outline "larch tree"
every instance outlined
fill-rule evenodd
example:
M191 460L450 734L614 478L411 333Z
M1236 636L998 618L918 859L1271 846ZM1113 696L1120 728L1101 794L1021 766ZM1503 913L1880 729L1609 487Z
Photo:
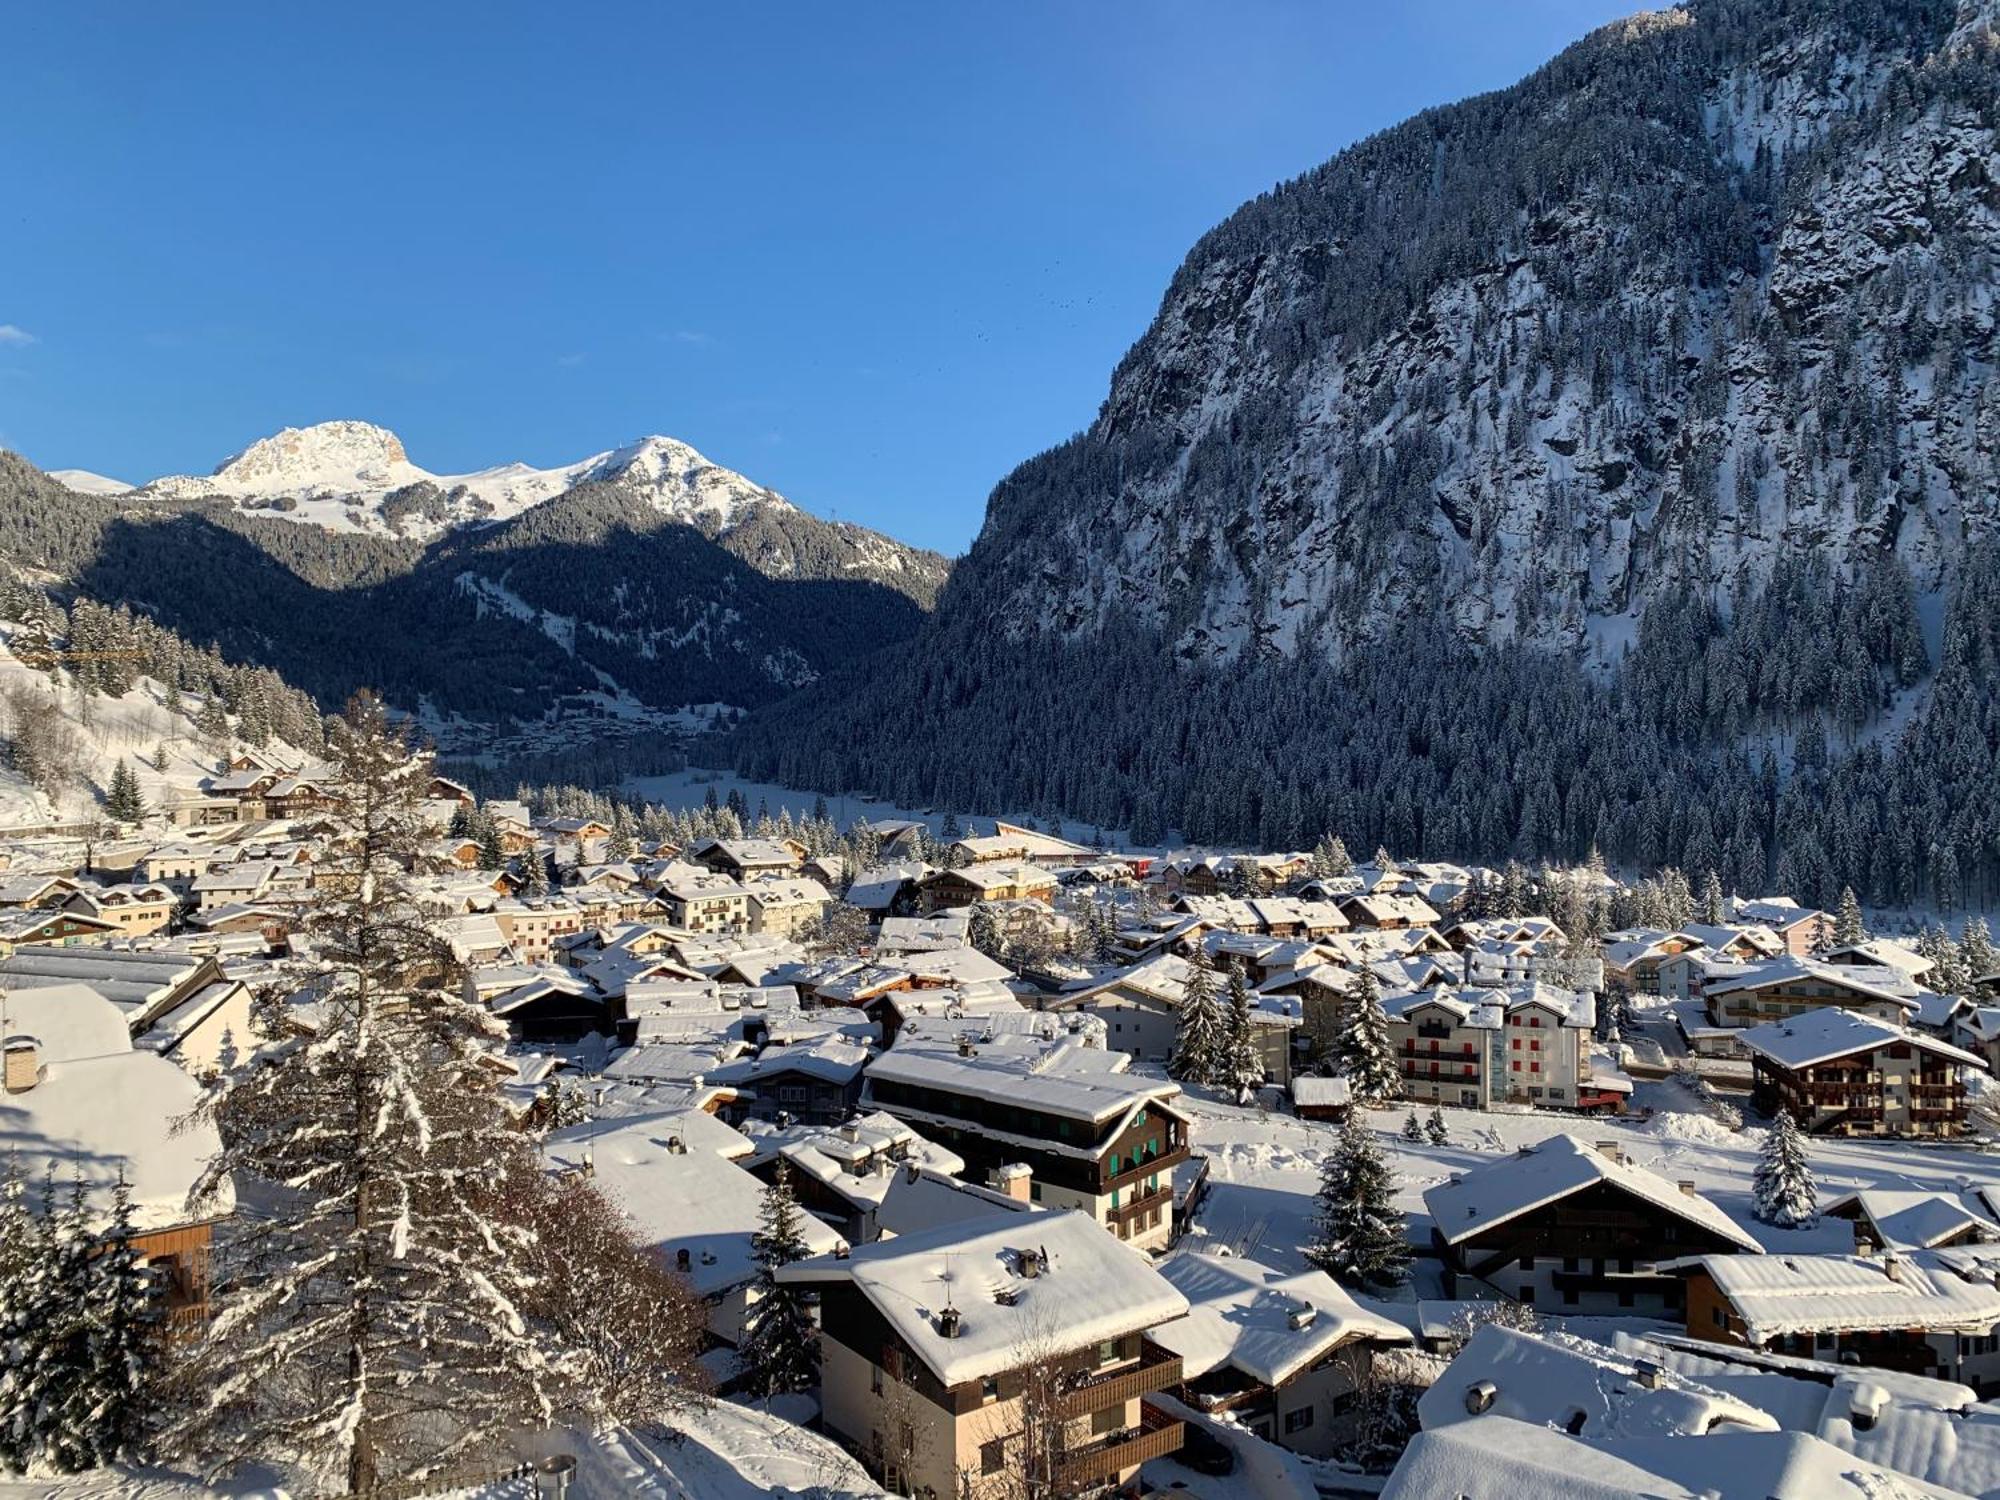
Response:
M1216 1079L1223 1052L1223 1019L1216 995L1213 972L1205 951L1198 945L1188 960L1182 998L1176 1013L1175 1044L1167 1066L1169 1076L1185 1083L1208 1084Z
M373 697L360 694L332 730L336 808L306 927L324 997L317 1034L268 1047L261 1066L224 1075L196 1113L216 1124L224 1144L190 1195L196 1212L213 1203L227 1184L254 1185L266 1212L242 1218L220 1261L214 1317L180 1369L186 1404L169 1434L170 1445L219 1473L251 1459L288 1463L315 1482L355 1491L504 1452L512 1436L558 1417L564 1376L562 1351L528 1324L533 1233L496 1212L501 1184L537 1168L503 1110L490 1060L501 1038L491 1018L463 997L407 876L423 845L427 767Z
M791 1186L789 1165L781 1157L772 1182L766 1186L760 1211L760 1228L752 1236L752 1254L758 1268L755 1299L746 1319L742 1351L757 1389L765 1396L807 1391L818 1381L819 1360L817 1334L803 1288L777 1279L778 1269L806 1258L810 1253L800 1222L801 1211Z
M1351 1112L1333 1149L1323 1161L1321 1182L1315 1202L1314 1239L1303 1251L1307 1261L1319 1269L1350 1282L1391 1287L1407 1277L1411 1255L1404 1216L1395 1206L1396 1179L1359 1112Z
M1753 1180L1753 1209L1758 1219L1778 1227L1791 1228L1810 1226L1818 1217L1818 1194L1803 1135L1789 1110L1780 1107L1765 1138Z

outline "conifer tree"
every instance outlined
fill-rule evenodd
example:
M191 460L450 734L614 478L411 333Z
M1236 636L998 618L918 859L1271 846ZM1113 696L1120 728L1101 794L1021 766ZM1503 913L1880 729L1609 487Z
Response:
M1224 1044L1217 1085L1233 1090L1238 1104L1248 1103L1264 1080L1264 1067L1257 1049L1250 992L1241 960L1231 959L1227 982L1227 1005L1224 1015Z
M1375 1107L1401 1096L1402 1079L1381 1002L1379 981L1371 966L1363 965L1357 973L1347 1009L1348 1025L1338 1044L1336 1070L1348 1079L1352 1104L1357 1107Z
M1724 893L1720 877L1717 871L1711 868L1705 874L1700 901L1700 916L1703 923L1712 926L1722 926L1727 918Z
M1995 973L1995 952L1987 922L1983 915L1973 914L1966 921L1960 946L1960 959L1966 988L1970 989L1981 979Z
M1447 1123L1439 1106L1434 1105L1426 1121L1425 1132L1427 1140L1434 1146L1443 1146L1449 1144L1450 1138Z
M318 1481L358 1491L413 1472L484 1458L520 1430L556 1420L565 1394L563 1354L528 1325L521 1306L533 1289L525 1258L532 1235L494 1211L510 1178L540 1171L501 1105L489 1059L504 1039L487 1013L464 999L407 876L424 843L427 769L371 696L360 695L333 729L337 808L308 921L326 990L318 1034L267 1048L263 1066L226 1075L197 1112L216 1125L225 1144L197 1185L196 1202L212 1201L225 1182L256 1183L268 1208L237 1231L212 1322L183 1363L189 1402L170 1434L170 1445L220 1470L254 1458L293 1464Z
M93 1462L100 1465L137 1459L157 1352L157 1340L147 1321L148 1286L141 1256L135 1247L136 1223L132 1188L121 1170L114 1189L108 1222L99 1237L100 1249L90 1263L88 1318L90 1343L87 1410Z
M632 816L628 808L622 803L616 808L611 821L611 830L606 843L606 854L609 862L620 863L631 860L636 852L635 828ZM768 823L768 813L765 819Z
M1321 1182L1315 1202L1314 1240L1303 1252L1308 1262L1319 1269L1350 1282L1389 1287L1406 1278L1411 1257L1404 1216L1393 1204L1398 1184L1358 1111L1350 1113L1334 1148L1323 1161Z
M1843 947L1866 941L1867 935L1859 901L1852 886L1845 886L1842 890L1833 926L1832 936L1835 947Z
M1218 1073L1223 1045L1223 1021L1215 993L1212 969L1205 950L1198 945L1189 957L1181 1000L1176 1015L1175 1044L1166 1069L1170 1076L1184 1083L1211 1084Z
M474 834L477 864L482 871L499 871L505 866L504 846L497 821L482 809L476 816L474 823Z
M1817 1189L1806 1150L1805 1139L1789 1110L1780 1107L1765 1137L1753 1181L1753 1208L1758 1219L1784 1229L1807 1226L1816 1221L1818 1212Z
M791 1185L789 1165L781 1156L772 1182L766 1186L760 1210L760 1228L752 1237L752 1252L758 1268L756 1300L747 1318L742 1351L759 1393L769 1396L809 1390L818 1380L819 1356L817 1336L802 1287L776 1280L777 1269L807 1258L809 1252L800 1223L800 1212Z
M139 823L145 816L145 805L136 775L127 761L121 759L114 769L107 794L106 811L115 820L126 823Z
M1408 1114L1402 1128L1402 1138L1415 1144L1424 1140L1424 1132L1416 1111L1413 1107Z
M998 958L1006 945L993 910L983 902L977 902L972 906L968 921L968 943L975 949L989 958Z

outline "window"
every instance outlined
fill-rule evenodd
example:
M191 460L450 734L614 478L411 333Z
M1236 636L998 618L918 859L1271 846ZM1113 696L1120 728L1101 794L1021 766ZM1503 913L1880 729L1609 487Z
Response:
M982 1380L981 1387L981 1398L984 1403L999 1400L999 1383L997 1377L987 1377ZM989 1468L986 1472L992 1472Z
M1124 1426L1124 1408L1121 1402L1092 1412L1091 1417L1091 1432L1093 1436L1100 1436L1118 1431Z
M1115 1361L1119 1356L1119 1349L1117 1340L1104 1340L1099 1343L1097 1351L1097 1359L1100 1366Z
M980 1450L981 1472L988 1475L999 1473L1005 1465L1004 1440L996 1439L982 1443Z
M1314 1419L1314 1407L1305 1406L1284 1414L1283 1421L1283 1429L1286 1434L1296 1433L1312 1426Z

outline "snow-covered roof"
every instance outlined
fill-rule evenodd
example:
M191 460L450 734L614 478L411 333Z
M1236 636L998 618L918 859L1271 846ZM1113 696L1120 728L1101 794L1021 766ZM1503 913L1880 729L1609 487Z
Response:
M1188 1300L1189 1314L1153 1330L1154 1341L1182 1357L1184 1373L1191 1380L1225 1364L1268 1386L1276 1386L1344 1344L1359 1340L1406 1343L1412 1335L1405 1325L1363 1308L1324 1271L1287 1274L1246 1258L1184 1252L1160 1262L1158 1272Z
M1787 1432L1721 1432L1701 1438L1648 1438L1606 1442L1572 1437L1556 1429L1502 1417L1419 1432L1379 1493L1381 1500L1667 1500L1713 1500L1720 1495L1775 1500L1964 1500L1960 1494L1875 1467L1811 1435Z
M758 1228L766 1186L723 1153L740 1150L720 1133L725 1132L753 1150L749 1141L699 1110L592 1121L551 1132L543 1143L543 1157L555 1171L590 1170L596 1183L624 1210L641 1239L661 1251L671 1265L678 1250L689 1251L688 1281L698 1294L709 1297L742 1284L757 1274L749 1240ZM813 1254L830 1254L844 1242L835 1231L810 1215L800 1214L798 1224Z
M130 1029L121 1011L83 984L53 984L0 993L0 1033L32 1035L37 1041L42 1063L65 1062L131 1051Z
M933 952L965 945L969 940L969 915L959 912L927 916L883 917L874 947L878 953Z
M1291 1088L1295 1106L1344 1108L1350 1103L1351 1091L1349 1080L1344 1077L1331 1077L1299 1073L1293 1077Z
M145 1015L172 996L175 990L198 978L204 965L213 965L213 959L171 951L24 945L0 962L0 987L17 990L52 984L84 984L127 1013L128 1023Z
M1641 1379L1635 1363L1612 1348L1561 1333L1531 1333L1490 1323L1477 1329L1463 1349L1418 1401L1419 1418L1425 1430L1502 1418L1545 1424L1589 1438L1700 1436L1726 1425L1753 1430L1775 1431L1779 1424L1767 1413L1720 1390L1662 1370L1654 1384ZM1492 1387L1490 1404L1474 1412L1467 1393L1483 1385Z
M1023 1107L1096 1124L1128 1115L1147 1101L1171 1102L1181 1092L1172 1081L1128 1075L1129 1057L1103 1046L1103 1022L1091 1017L1071 1018L1089 1024L1072 1031L1044 1013L989 1013L960 1019L926 1017L905 1022L894 1046L873 1063L868 1081L898 1082Z
M1830 1216L1860 1218L1872 1228L1880 1244L1886 1248L1927 1249L1970 1228L2000 1234L2000 1226L1965 1207L1958 1199L1943 1193L1911 1190L1873 1189L1856 1192L1824 1206L1823 1212Z
M851 1082L869 1061L869 1047L839 1036L822 1036L800 1044L769 1046L756 1057L721 1065L707 1075L710 1081L738 1086L753 1085L782 1073L797 1073L841 1086Z
M2000 1321L2000 1293L1990 1273L1962 1275L1932 1252L1891 1252L1883 1256L1782 1254L1701 1257L1700 1264L1744 1322L1750 1340L1761 1343L1787 1334L1827 1331L1901 1330L1919 1328L1987 1333Z
M1446 1243L1452 1245L1601 1182L1608 1183L1736 1245L1753 1255L1760 1253L1759 1243L1716 1205L1649 1170L1612 1156L1567 1134L1558 1134L1534 1147L1524 1147L1514 1155L1454 1177L1425 1191L1424 1201Z
M1876 999L1913 1010L1922 987L1905 971L1885 966L1836 965L1788 955L1755 965L1740 974L1711 977L1703 992L1710 999L1729 994L1757 991L1780 984L1813 981L1842 988L1869 999Z
M876 1226L884 1235L908 1235L968 1222L1043 1213L1040 1206L988 1187L966 1182L951 1174L920 1165L913 1168L906 1166L894 1173L876 1210Z
M77 987L50 987L39 996L10 995L7 1000L10 1034L23 1035L27 1019L47 1020L52 1036L34 1087L0 1096L0 1129L16 1169L31 1192L50 1179L62 1194L71 1180L81 1180L93 1218L101 1223L109 1212L112 1192L121 1173L131 1189L138 1226L149 1231L228 1213L235 1202L228 1185L197 1216L189 1212L187 1197L221 1144L213 1123L190 1118L204 1091L179 1065L150 1051L134 1050L119 1011L104 998Z
M1984 1068L1984 1062L1975 1055L1919 1032L1909 1031L1836 1006L1826 1006L1783 1020L1767 1022L1738 1033L1741 1046L1787 1069L1798 1069L1893 1043L1904 1043L1966 1065Z
M945 1226L856 1247L845 1260L818 1259L780 1268L779 1279L807 1283L851 1282L941 1382L949 1387L1017 1368L1033 1357L1061 1354L1164 1323L1187 1312L1188 1302L1141 1254L1110 1235L1088 1213L1069 1211ZM947 1337L946 1308L957 1311L957 1332ZM1032 1257L1041 1268L1030 1275L1025 1257Z
M839 1126L792 1126L781 1130L757 1129L751 1137L755 1153L749 1164L753 1166L781 1153L796 1172L814 1179L857 1206L877 1206L884 1200L895 1177L916 1166L951 1175L965 1169L963 1157L922 1137L901 1121L880 1111L856 1117Z

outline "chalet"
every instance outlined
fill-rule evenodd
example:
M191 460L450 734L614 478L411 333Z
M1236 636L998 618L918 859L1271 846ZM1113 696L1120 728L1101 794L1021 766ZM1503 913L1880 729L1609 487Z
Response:
M1353 1434L1353 1418L1377 1351L1409 1344L1412 1335L1403 1324L1363 1308L1324 1271L1285 1274L1247 1258L1183 1252L1160 1262L1158 1272L1188 1300L1189 1314L1153 1329L1151 1341L1181 1362L1182 1398L1205 1414L1224 1414L1259 1438L1312 1456L1327 1456Z
M1391 1040L1401 1068L1406 1096L1414 1100L1481 1108L1508 1101L1578 1110L1620 1110L1624 1101L1623 1092L1598 1086L1593 1077L1590 1045L1595 1019L1594 997L1533 983L1503 988L1428 989L1382 998Z
M820 920L833 897L816 879L772 877L753 880L746 885L750 931L790 937Z
M1006 862L935 871L919 883L919 900L925 913L991 902L1026 900L1052 903L1058 884L1054 875L1032 864Z
M68 899L67 909L112 922L125 934L137 936L159 931L169 926L178 907L177 895L164 884L125 884L80 888Z
M1917 1007L1922 988L1902 971L1886 967L1841 966L1787 956L1757 965L1743 974L1708 978L1702 993L1713 1025L1754 1026L1764 1022L1795 1018L1823 1008L1838 1008L1896 1025L1903 1024Z
M739 882L765 877L789 877L798 872L807 854L805 846L796 839L708 839L697 842L688 850L687 858L694 863Z
M1044 1009L1080 1010L1102 1019L1108 1031L1107 1045L1137 1061L1164 1062L1173 1051L1179 1012L1190 967L1188 960L1166 954L1132 968L1099 985L1044 1001ZM1268 1082L1289 1086L1292 1078L1293 1037L1303 1025L1303 1004L1296 996L1258 993L1252 995L1252 1036ZM1220 1003L1225 1003L1226 976L1218 972L1209 977Z
M1786 956L1785 946L1781 938L1769 928L1753 925L1723 925L1691 923L1679 928L1678 936L1694 939L1693 946L1721 958L1749 962Z
M2000 1006L1982 1004L1965 1006L1955 1017L1951 1039L1959 1046L1979 1056L1989 1071L2000 1071Z
M1729 904L1736 922L1761 926L1774 932L1783 944L1783 950L1796 957L1806 957L1819 950L1832 937L1834 922L1829 914L1800 904L1788 897L1779 896L1748 900L1736 899Z
M1652 929L1627 929L1605 935L1602 953L1606 984L1637 994L1659 993L1658 969L1663 962L1677 954L1704 946L1692 935Z
M337 784L325 776L296 775L279 778L263 792L263 801L266 817L287 819L309 818L326 812L339 805L341 798Z
M470 788L443 775L432 774L425 793L427 800L452 802L467 808L476 806L476 797Z
M1962 1134L1966 1121L1965 1067L1984 1068L1981 1059L1948 1043L1836 1007L1826 1007L1743 1031L1741 1040L1753 1061L1753 1103L1766 1114L1786 1108L1808 1133L1873 1136L1948 1137Z
M1351 1109L1351 1089L1347 1078L1297 1073L1292 1080L1291 1089L1294 1115L1302 1119L1337 1123L1345 1120Z
M582 930L592 922L584 908L569 900L550 898L539 901L503 900L494 905L492 914L516 956L523 962L533 964L547 962L551 957L555 940Z
M1684 1269L1686 1330L1693 1339L1836 1363L1850 1363L1946 1380L1990 1378L1994 1333L2000 1329L2000 1297L1991 1266L1976 1258L1959 1259L1960 1251L1885 1252L1881 1256L1788 1254L1702 1256Z
M850 1245L872 1243L882 1235L877 1216L897 1176L918 1168L953 1175L965 1169L963 1159L928 1142L900 1121L880 1113L858 1116L837 1125L796 1125L752 1137L755 1150L743 1165L765 1182L774 1179L779 1161L788 1165L792 1187L801 1205L834 1227ZM1019 1177L1019 1199L1028 1200L1026 1173Z
M658 897L673 925L692 933L748 932L751 922L750 892L733 877L692 865L676 864L660 875Z
M871 1056L870 1047L838 1033L797 1043L768 1046L755 1057L722 1065L705 1074L704 1081L736 1089L751 1116L766 1120L833 1126L846 1121L855 1111L862 1097L863 1073Z
M1025 1408L1054 1400L1061 1415L1054 1466L1055 1494L1089 1493L1135 1485L1141 1464L1179 1450L1183 1425L1144 1397L1179 1383L1182 1363L1148 1338L1150 1331L1187 1313L1187 1301L1157 1271L1079 1212L979 1218L860 1245L844 1258L818 1258L780 1268L780 1280L811 1287L820 1294L821 1401L825 1427L857 1451L889 1490L936 1497L1008 1491L1024 1470Z
M864 1106L887 1111L964 1158L972 1172L985 1173L1020 1162L1032 1170L1034 1200L1048 1207L1082 1208L1119 1238L1149 1249L1172 1239L1172 1173L1188 1156L1188 1118L1174 1103L1180 1089L1169 1081L1127 1075L1127 1055L1106 1049L1101 1021L1073 1016L1066 1027L1054 1016L1023 1014L907 1022L895 1045L871 1064L864 1085Z
M100 946L124 936L125 930L115 922L83 910L20 908L0 913L0 954L31 945L67 947Z
M31 1196L46 1182L63 1195L76 1183L93 1233L108 1228L114 1193L121 1180L131 1195L137 1231L132 1246L157 1275L161 1312L170 1335L194 1334L206 1319L212 1227L234 1209L233 1195L227 1178L205 1202L191 1210L189 1198L221 1144L214 1124L195 1116L203 1089L185 1069L152 1052L135 1048L126 1018L110 1001L73 985L18 991L7 996L7 1034L4 1040L4 1097L12 1169Z
M623 1007L612 1008L603 993L572 972L547 968L528 980L488 999L489 1012L507 1024L513 1040L530 1043L574 1042L589 1034L611 1035Z
M72 876L45 873L17 876L0 883L0 909L9 910L36 909L54 909L62 906L83 887L82 882Z
M956 862L970 864L1002 862L1031 863L1048 868L1082 868L1103 859L1102 852L1066 839L1003 822L996 822L994 835L959 838L948 847Z
M1454 1176L1424 1192L1435 1249L1444 1262L1446 1294L1455 1296L1468 1278L1545 1311L1653 1315L1681 1308L1682 1283L1666 1269L1669 1263L1694 1255L1761 1255L1759 1243L1687 1182L1675 1183L1626 1161L1617 1148L1560 1135L1508 1157Z
M894 916L882 918L874 943L874 953L885 956L906 953L933 952L966 946L969 942L969 916L962 912L923 916Z
M754 1302L758 1269L751 1241L760 1226L766 1186L740 1165L756 1149L749 1140L698 1107L597 1120L551 1131L543 1140L540 1154L554 1176L588 1178L621 1208L638 1238L670 1266L709 1307L709 1333L732 1347L741 1341L746 1314ZM812 1215L799 1215L799 1227L810 1253L823 1256L845 1248L837 1233Z
M10 994L55 985L83 985L112 1004L126 1019L132 1035L139 1036L164 1016L190 1002L215 984L229 982L220 964L213 958L169 951L143 952L118 949L78 950L60 946L21 946L0 963L0 989Z
M1831 947L1816 955L1822 962L1836 965L1866 967L1885 967L1899 970L1913 980L1922 981L1935 967L1935 963L1902 942L1877 939Z
M1928 1250L1985 1243L2000 1236L2000 1224L1966 1208L1956 1197L1944 1193L1889 1189L1872 1189L1850 1194L1826 1205L1821 1212L1827 1218L1850 1221L1854 1226L1855 1252L1862 1255L1891 1251Z
M1340 909L1352 925L1358 928L1389 931L1416 928L1434 928L1440 920L1440 914L1419 896L1387 894L1372 891L1346 896L1340 903Z
M192 893L202 910L228 904L254 904L270 892L278 873L278 864L265 860L241 860L216 866L196 878L192 884Z

